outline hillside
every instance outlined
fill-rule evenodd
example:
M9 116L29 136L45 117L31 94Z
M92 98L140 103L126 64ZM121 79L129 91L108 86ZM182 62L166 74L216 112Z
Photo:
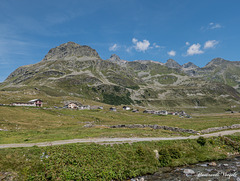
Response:
M6 80L0 86L2 91L24 91L29 90L52 96L69 96L87 99L115 105L126 104L133 104L150 108L156 108L165 107L163 108L181 107L224 106L239 104L240 95L234 88L239 88L237 83L239 74L238 67L233 65L237 62L228 62L215 60L211 62L204 68L200 68L191 63L182 66L173 60L169 60L166 64L152 61L129 61L121 60L117 55L113 55L107 60L101 59L97 52L89 46L82 46L72 42L68 42L50 50L43 60L35 64L20 67L10 74ZM218 69L224 70L220 74ZM214 84L213 80L216 80Z
M238 61L230 61L220 58L215 58L211 61L205 66L201 68L197 66L191 62L189 62L181 66L176 62L175 61L170 59L165 64L166 66L171 68L175 68L184 72L188 75L194 77L200 77L212 82L217 82L226 84L233 87L234 88L239 92L240 92L240 62Z

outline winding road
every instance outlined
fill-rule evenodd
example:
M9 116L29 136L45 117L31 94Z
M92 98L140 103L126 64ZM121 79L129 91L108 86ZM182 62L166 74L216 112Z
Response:
M7 148L27 147L38 146L40 147L57 145L61 145L73 143L90 143L109 144L129 143L135 142L148 141L152 141L171 140L179 140L192 139L196 139L201 135L193 136L192 135L188 137L155 137L137 138L138 137L132 138L96 138L80 139L62 140L49 142L31 143L26 143L6 144L0 144L0 149ZM240 132L240 128L239 130L229 130L212 133L202 135L200 136L206 137L219 136L230 135L235 133Z

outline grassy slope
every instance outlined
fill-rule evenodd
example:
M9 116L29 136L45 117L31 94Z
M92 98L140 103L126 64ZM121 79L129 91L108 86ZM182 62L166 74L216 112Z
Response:
M161 136L163 137L184 135L179 133L163 130L153 130L149 128L141 129L111 129L103 126L88 128L82 127L90 122L96 125L107 125L130 124L154 124L198 130L202 130L211 127L228 126L234 124L239 124L239 114L223 114L201 115L199 114L190 119L180 118L177 116L162 116L140 113L133 113L129 111L125 111L121 110L121 107L118 107L118 112L114 112L108 111L108 107L104 107L104 110L83 110L51 109L45 109L22 107L14 107L0 106L0 128L10 130L8 131L0 131L0 143L38 142L67 139L97 137L157 137Z

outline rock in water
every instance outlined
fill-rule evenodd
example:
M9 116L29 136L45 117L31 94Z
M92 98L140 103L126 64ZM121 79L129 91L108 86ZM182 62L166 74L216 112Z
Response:
M195 174L195 171L191 169L184 169L184 174Z

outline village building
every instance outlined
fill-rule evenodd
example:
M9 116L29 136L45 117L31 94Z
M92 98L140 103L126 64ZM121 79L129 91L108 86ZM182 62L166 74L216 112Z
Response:
M68 102L64 104L66 105L62 107L64 108L73 109L78 109L81 105L82 107L82 104L78 102L72 101L73 102L68 101Z
M43 101L39 99L32 99L34 100L30 100L29 103L32 104L37 107L42 107L42 105Z
M123 106L123 110L130 110L132 109L128 106Z
M132 112L137 113L139 113L139 110L138 109L134 109L133 111L132 109Z
M168 115L168 111L164 110L160 110L162 111L159 111L159 115Z
M77 109L78 107L79 106L75 103L71 102L72 103L67 104L67 108L72 109Z
M91 110L98 109L103 109L103 106L91 106L90 108Z
M39 99L32 99L34 100L30 100L29 102L19 102L11 103L10 106L23 106L38 107L42 107L43 101Z
M144 110L143 113L154 114L155 111L151 110Z
M112 107L108 110L113 111L117 111L115 107Z
M90 108L90 105L82 105L77 108L80 110L90 110L91 106Z

